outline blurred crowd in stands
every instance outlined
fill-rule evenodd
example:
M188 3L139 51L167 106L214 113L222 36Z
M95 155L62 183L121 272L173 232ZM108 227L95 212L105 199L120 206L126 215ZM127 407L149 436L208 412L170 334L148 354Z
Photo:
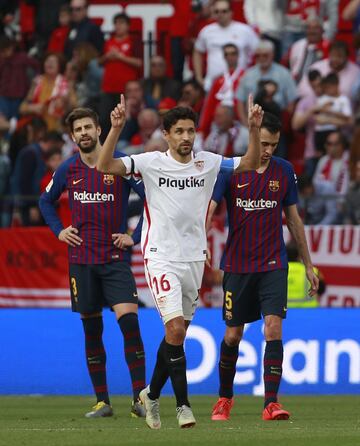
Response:
M248 94L252 93L265 110L281 117L283 124L282 136L276 155L290 159L297 171L300 198L299 209L306 224L360 224L360 0L158 0L175 6L163 44L149 58L149 72L144 75L144 49L141 37L133 31L132 19L123 12L113 16L113 33L104 34L98 20L89 17L90 0L0 0L0 227L42 225L37 203L38 196L45 188L58 165L77 150L66 129L64 119L69 111L78 106L90 107L99 113L103 140L109 129L109 115L121 92L125 94L127 105L127 122L116 149L127 154L166 149L161 130L161 115L176 105L189 106L200 115L195 150L209 150L229 157L246 152L248 138L246 111ZM67 222L67 203L65 195L59 205L59 211Z

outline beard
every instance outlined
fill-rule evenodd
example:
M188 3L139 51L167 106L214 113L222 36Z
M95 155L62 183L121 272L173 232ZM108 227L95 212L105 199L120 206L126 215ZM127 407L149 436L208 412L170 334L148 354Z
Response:
M79 140L77 144L81 152L86 153L90 153L95 150L95 149L97 145L97 140L94 139L90 137L88 137L88 139L84 141L80 140Z
M182 146L183 145L178 146L177 151L177 153L181 156L186 156L190 154L192 152L193 148L193 144L188 144L190 145Z

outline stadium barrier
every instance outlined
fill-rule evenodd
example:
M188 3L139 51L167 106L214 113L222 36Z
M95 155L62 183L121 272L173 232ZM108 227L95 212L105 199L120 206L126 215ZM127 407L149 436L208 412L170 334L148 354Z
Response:
M58 241L46 226L35 228L0 229L0 307L24 307L63 308L70 306L67 258L67 248L65 244ZM327 287L325 294L321 296L320 305L326 307L360 307L360 226L307 226L305 230L313 262L321 271L324 276ZM133 251L132 266L141 300L148 306L153 306L153 302L145 280L143 261L139 244ZM209 241L212 253L212 264L214 268L218 267L227 235L226 227L213 225L209 234ZM220 306L222 301L222 286L203 286L203 302L209 302L210 306ZM287 240L289 236L285 227L284 235Z
M86 367L83 345L82 325L78 316L65 309L56 310L4 309L0 312L0 325L2 329L2 346L0 350L0 394L92 394L91 386ZM280 394L360 394L360 334L359 329L360 309L289 309L284 328L284 353L283 378ZM218 389L217 365L220 345L224 330L220 309L199 309L189 329L185 346L187 356L188 380L190 394L216 394ZM261 395L263 391L262 379L263 325L260 321L246 327L238 358L235 380L235 393ZM130 394L130 380L123 354L122 337L114 316L109 310L104 312L105 324L104 341L107 352L108 383L111 394ZM140 309L140 322L146 353L147 381L153 371L157 347L163 336L163 327L155 309ZM168 394L171 390L168 382L163 393Z

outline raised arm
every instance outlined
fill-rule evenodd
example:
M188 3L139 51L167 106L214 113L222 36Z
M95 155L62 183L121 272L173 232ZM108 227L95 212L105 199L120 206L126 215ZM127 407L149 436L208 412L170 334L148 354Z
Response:
M249 139L249 144L248 149L245 155L241 157L241 162L234 171L234 173L239 173L244 171L255 170L260 166L261 147L260 136L260 128L262 121L264 113L261 106L253 103L253 97L250 93L248 100L248 117Z
M113 158L114 151L120 135L126 121L125 108L125 100L124 95L121 94L120 101L111 113L110 115L111 123L111 128L100 152L97 163L96 168L100 172L122 176L126 176L127 174L125 165L121 159L121 158Z

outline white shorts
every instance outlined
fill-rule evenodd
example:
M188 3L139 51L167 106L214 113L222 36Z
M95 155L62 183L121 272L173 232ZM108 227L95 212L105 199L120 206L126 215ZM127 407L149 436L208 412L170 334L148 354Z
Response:
M155 304L164 323L165 324L172 319L181 316L186 320L191 321L198 303L199 297L199 290L201 286L204 269L204 261L186 262L173 262L151 259L145 259L145 273L148 285L152 293Z

